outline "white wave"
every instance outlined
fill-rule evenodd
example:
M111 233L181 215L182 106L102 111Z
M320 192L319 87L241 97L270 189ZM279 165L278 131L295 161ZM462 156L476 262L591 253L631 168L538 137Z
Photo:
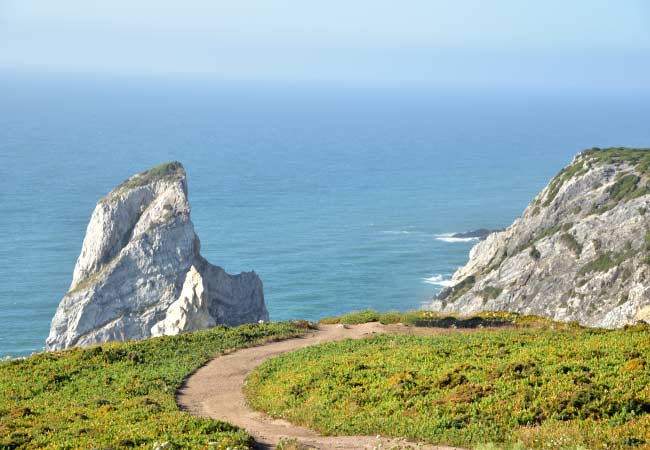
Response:
M413 232L406 230L386 230L388 231L383 231L380 233L387 234L412 234Z
M423 278L422 281L427 284L437 285L440 286L445 287L449 287L453 285L452 281L448 279L444 279L443 275L437 274L433 276L428 278Z
M479 241L479 237L454 237L455 233L445 233L441 234L437 234L433 236L437 240L450 243L469 242Z

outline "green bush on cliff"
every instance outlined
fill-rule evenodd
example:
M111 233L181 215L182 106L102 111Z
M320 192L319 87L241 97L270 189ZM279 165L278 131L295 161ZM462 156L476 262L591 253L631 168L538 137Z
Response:
M577 256L581 255L582 249L582 245L578 242L573 234L568 233L564 233L560 236L560 240Z
M136 342L116 343L55 353L40 353L24 359L18 359L0 363L0 449L29 448L142 448L151 449L155 442L170 442L174 448L207 448L212 441L214 449L250 448L251 438L245 431L231 425L209 419L195 417L178 410L174 396L183 379L218 353L302 334L305 329L291 323L274 323L233 328L217 327L210 330Z

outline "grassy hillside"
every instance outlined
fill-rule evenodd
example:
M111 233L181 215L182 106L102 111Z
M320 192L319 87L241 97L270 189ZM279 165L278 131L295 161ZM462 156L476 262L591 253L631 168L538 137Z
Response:
M616 331L585 329L573 326L560 329L538 328L486 330L431 337L378 335L362 340L333 343L307 348L267 361L249 377L246 396L255 408L296 423L313 427L326 434L380 434L472 448L489 443L497 443L492 448L585 449L650 448L650 328L640 326Z
M56 353L43 353L26 358L0 363L0 449L28 448L142 448L153 449L155 443L170 442L169 448L241 449L250 447L250 437L246 432L228 424L195 417L179 411L174 399L175 392L184 378L217 353L302 334L305 329L289 322L231 328L219 327L206 331L134 342L108 344L83 350L79 349Z

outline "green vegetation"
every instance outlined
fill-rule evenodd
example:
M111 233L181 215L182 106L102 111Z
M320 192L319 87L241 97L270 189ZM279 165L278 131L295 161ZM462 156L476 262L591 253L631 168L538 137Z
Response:
M476 281L475 276L471 275L465 278L455 285L451 287L451 291L443 300L447 302L452 302L456 300L469 291L474 285Z
M248 398L253 407L298 424L313 427L326 434L398 436L435 443L482 449L601 449L647 448L650 444L650 329L642 325L615 331L568 328L561 330L489 330L426 337L376 335L363 340L350 340L306 348L267 361L250 376L246 387Z
M396 311L392 311L387 313L382 314L379 318L379 322L382 324L386 325L400 323L402 319L402 314Z
M136 175L124 181L113 190L110 196L118 196L132 189L149 184L154 181L165 178L169 178L183 176L185 175L184 169L181 163L177 161L171 161L159 165Z
M408 312L403 314L400 322L410 326L425 327L450 328L462 328L501 327L535 329L567 329L580 328L576 323L564 323L556 322L539 316L531 315L521 315L515 312L501 311L483 311L470 316L444 315L433 311L420 310Z
M616 258L613 258L611 252L604 253L600 253L597 258L589 262L579 269L578 275L582 275L586 274L590 272L605 272L617 265Z
M290 438L282 438L278 443L275 450L306 450L308 447L300 443L301 442L294 438L288 439Z
M66 295L70 295L86 289L93 283L99 279L108 269L112 267L117 259L117 254L112 259L103 265L97 270L78 282Z
M479 294L484 300L495 299L500 295L503 290L502 288L498 287L491 286L487 286L479 292Z
M521 315L515 312L501 311L484 311L468 316L461 316L449 314L443 314L428 310L417 310L400 313L395 311L381 314L373 310L367 310L362 313L353 313L339 317L330 317L319 320L319 324L339 324L345 321L351 324L347 318L354 317L354 324L358 324L376 321L386 325L400 323L408 326L421 327L452 328L508 327L512 328L559 329L572 329L578 327L575 323L556 322L539 316L531 315ZM495 288L493 295L501 292L501 288Z
M562 169L550 182L546 196L542 206L547 207L554 200L561 187L569 180L585 173L594 165L599 164L609 164L620 165L625 163L633 166L639 176L650 176L650 149L639 149L620 147L603 149L597 148L588 149L582 152L576 162ZM646 186L641 187L637 187L632 178L628 178L625 182L621 183L615 190L615 196L611 196L616 200L625 200L650 193L650 187ZM634 184L634 189L629 191L630 184ZM622 188L625 193L620 194ZM622 179L615 184L620 184L619 183Z
M541 258L541 254L537 248L533 245L532 245L530 250L529 255L532 259L537 260L538 260Z
M364 323L378 321L380 314L376 311L372 309L367 309L361 311L349 313L341 317L340 323L347 325L361 324Z
M581 156L589 158L592 162L618 165L625 163L632 165L640 174L650 174L650 148L638 148L615 147L603 149L595 147L581 152Z
M600 215L612 209L617 205L613 203L604 203L602 204L593 204L591 209L588 214L589 215Z
M589 262L579 269L577 275L582 276L591 272L606 272L622 263L635 255L635 251L633 249L629 249L622 252L609 252L599 253L595 259Z
M567 181L574 177L580 176L588 171L591 166L583 160L579 160L579 161L564 168L553 178L549 184L547 194L542 206L547 207L554 200L563 184Z
M321 318L318 322L319 324L330 325L335 324L339 324L341 319L340 317L323 317L325 318Z
M352 325L365 323L379 321L381 316L380 313L372 309L365 309L365 310L353 312L339 317L326 317L319 320L319 324L337 324Z
M558 232L562 229L562 225L558 224L545 230L539 234L534 238L532 242L533 244L547 237L548 237L552 236Z
M183 379L217 353L304 334L304 329L293 323L276 323L233 328L217 327L211 330L134 342L107 344L86 349L77 349L56 353L44 353L0 363L0 448L114 448L151 448L157 442L170 442L173 448L250 448L251 439L246 432L228 424L189 415L178 410L174 396Z
M633 174L622 176L622 177L611 186L608 190L608 192L613 200L617 202L630 200L650 193L650 187L646 184L639 187L640 177Z
M564 233L560 236L560 240L577 256L581 255L582 249L582 245L576 240L575 236L569 233Z

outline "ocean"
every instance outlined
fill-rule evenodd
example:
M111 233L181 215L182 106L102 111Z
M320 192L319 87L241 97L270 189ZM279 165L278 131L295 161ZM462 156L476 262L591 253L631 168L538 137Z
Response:
M594 146L650 146L650 94L578 91L472 90L405 87L364 87L321 85L260 84L37 76L0 75L0 355L19 356L42 350L53 313L69 285L89 218L97 200L130 175L169 160L180 160L187 170L192 216L205 258L232 273L253 269L263 278L267 305L272 320L319 318L371 307L381 311L417 309L430 300L466 260L474 241L449 239L449 234L480 228L500 229L509 225L543 186L580 150Z

